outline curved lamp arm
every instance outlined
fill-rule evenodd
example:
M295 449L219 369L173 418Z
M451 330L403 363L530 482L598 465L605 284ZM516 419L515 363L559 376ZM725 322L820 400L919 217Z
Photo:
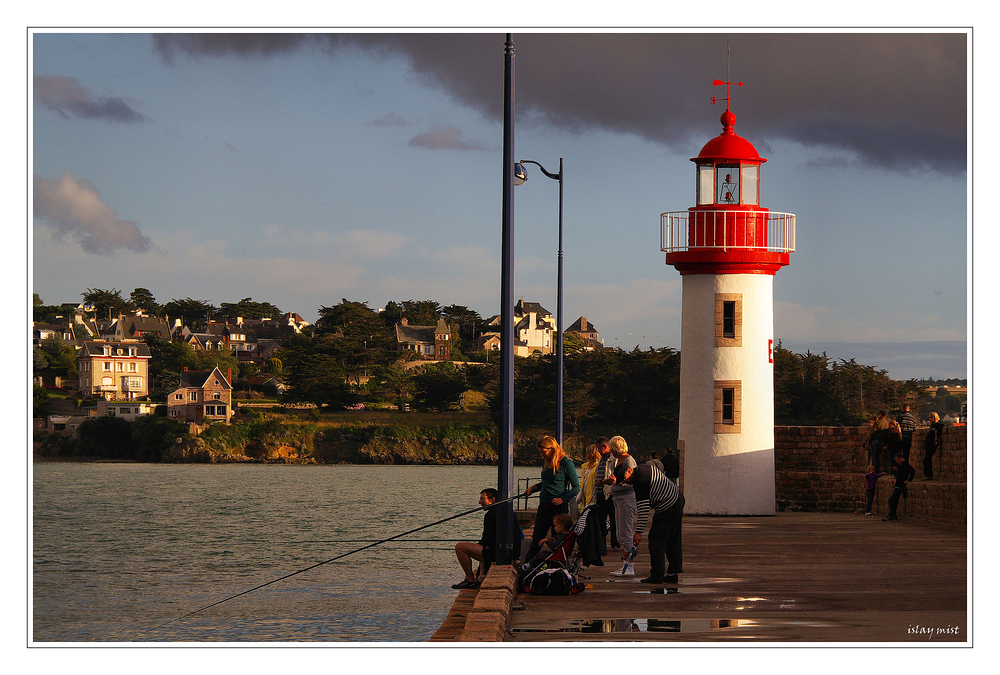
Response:
M522 164L529 163L534 164L539 167L542 173L548 177L555 180L561 180L561 172L557 173L552 173L546 170L539 162L532 160L519 160L518 164ZM525 171L523 180L527 179Z

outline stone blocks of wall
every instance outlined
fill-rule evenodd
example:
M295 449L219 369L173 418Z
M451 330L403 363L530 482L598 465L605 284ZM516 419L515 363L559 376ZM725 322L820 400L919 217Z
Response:
M864 508L864 471L869 463L865 443L868 436L867 427L775 427L776 506L778 510L853 512L862 513ZM909 461L916 471L915 481L910 484L908 497L900 512L905 516L964 528L966 521L967 426L945 427L941 447L932 459L934 481L923 482L923 441L927 428L918 428L915 432ZM873 510L877 514L884 515L888 498L893 488L894 479L886 475L879 480Z

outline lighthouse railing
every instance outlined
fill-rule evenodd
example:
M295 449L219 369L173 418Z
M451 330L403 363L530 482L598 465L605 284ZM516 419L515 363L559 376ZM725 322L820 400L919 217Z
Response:
M795 252L795 214L746 210L707 210L693 212L689 211L667 212L661 214L661 251L669 253L694 249L751 249L782 253ZM753 232L748 236L748 229ZM696 216L692 222L692 215Z

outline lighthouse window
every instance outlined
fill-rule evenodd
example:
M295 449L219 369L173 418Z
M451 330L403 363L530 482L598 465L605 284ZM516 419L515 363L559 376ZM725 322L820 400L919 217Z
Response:
M740 433L741 421L741 380L717 380L715 384L715 410L714 421L715 433Z
M723 337L728 338L735 337L735 301L723 301Z
M734 424L734 390L729 388L722 390L723 397L722 406L722 424Z
M740 204L740 169L739 165L719 165L716 169L716 182L717 186L716 203L723 204Z
M715 298L715 347L742 347L742 293L716 293Z
M744 165L742 168L742 192L741 203L755 205L759 204L758 184L758 171L759 167L755 165Z
M715 171L712 165L706 166L698 166L698 187L697 202L699 205L714 204L714 177Z

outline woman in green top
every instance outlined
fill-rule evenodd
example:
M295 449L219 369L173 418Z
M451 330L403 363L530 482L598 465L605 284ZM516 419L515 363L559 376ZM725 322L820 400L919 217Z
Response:
M540 483L530 486L526 492L526 496L540 491L540 500L533 527L531 544L523 559L529 560L539 553L541 540L546 537L555 515L568 512L570 500L580 492L579 478L574 463L565 453L557 441L552 436L544 436L538 441L537 446L544 460L544 464Z

